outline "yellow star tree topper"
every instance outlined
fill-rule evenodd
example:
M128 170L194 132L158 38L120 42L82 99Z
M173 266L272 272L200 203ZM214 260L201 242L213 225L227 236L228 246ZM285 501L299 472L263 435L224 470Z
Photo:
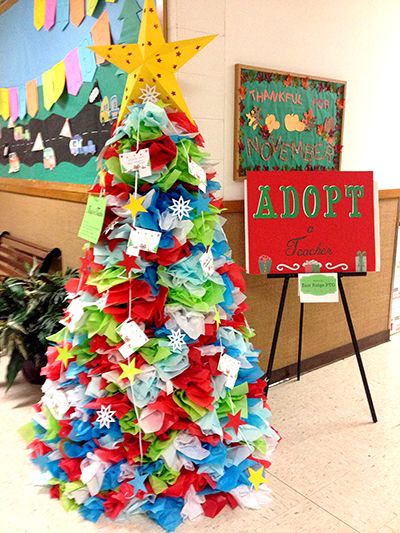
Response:
M160 95L161 100L185 113L192 122L194 122L174 74L189 60L217 36L213 35L167 43L164 37L162 29L153 0L145 0L141 25L137 44L128 44L104 46L90 46L94 52L128 73L128 76L121 105L117 125L121 123L128 111L128 106L140 102L140 97L147 86L155 86Z

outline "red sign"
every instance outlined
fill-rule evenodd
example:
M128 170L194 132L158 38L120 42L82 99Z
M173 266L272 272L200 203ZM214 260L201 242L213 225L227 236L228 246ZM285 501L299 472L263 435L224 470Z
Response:
M321 272L362 272L379 270L379 239L377 193L372 172L306 171L248 171L245 187L246 225L246 271L251 274Z

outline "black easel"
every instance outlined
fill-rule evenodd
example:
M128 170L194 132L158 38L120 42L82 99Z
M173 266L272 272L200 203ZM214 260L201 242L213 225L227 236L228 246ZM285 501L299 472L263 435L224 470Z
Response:
M342 277L366 276L366 273L353 272L355 273L338 273L338 286L353 346L357 360L366 395L373 422L377 423L377 418L360 352L359 347L342 281ZM266 375L266 380L267 384L264 393L268 393L278 340L286 297L290 278L297 278L299 274L268 274L268 278L282 278L284 279L275 327L269 360ZM298 350L297 371L297 380L300 380L301 370L302 342L304 310L304 303L300 303L300 310Z

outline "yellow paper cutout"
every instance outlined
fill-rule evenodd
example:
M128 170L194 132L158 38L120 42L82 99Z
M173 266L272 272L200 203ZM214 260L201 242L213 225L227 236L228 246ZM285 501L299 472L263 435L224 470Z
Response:
M108 13L107 11L104 11L97 21L93 26L91 30L91 34L94 45L105 46L105 45L110 46L111 42L111 37ZM105 59L100 55L96 55L96 63L99 64L104 63Z
M38 97L37 84L36 80L32 80L27 82L25 86L26 92L27 108L28 114L32 117L34 117L38 111Z
M0 114L3 118L4 120L8 120L10 114L9 93L8 88L0 88Z
M55 102L54 89L53 76L53 72L51 68L43 73L42 78L43 90L43 94L44 106L46 110L50 110L52 106Z
M98 0L86 0L86 9L87 15L92 16L95 9L98 3Z
M142 372L141 370L135 367L135 358L133 358L128 364L128 365L123 363L119 363L119 365L123 371L120 375L120 379L127 378L128 378L132 384L134 380L136 375Z
M64 90L65 86L65 66L64 61L61 61L52 67L53 79L53 83L54 99L55 103L61 96Z
M276 118L274 114L270 114L269 116L268 114L265 120L265 123L270 133L280 128L280 122L276 120Z
M146 85L155 86L162 100L183 111L193 123L189 109L184 99L175 76L177 71L212 40L217 36L213 35L168 43L165 40L155 6L154 0L145 0L141 25L137 44L101 46L94 46L88 47L108 61L127 72L128 76L118 119L118 125L128 112L128 107L135 102L140 103L141 89L145 89ZM131 16L136 16L133 12Z
M250 473L249 480L253 485L257 491L259 490L259 486L264 483L267 483L267 480L263 477L264 467L261 466L257 471L250 467L248 470Z
M61 347L57 347L58 355L55 360L60 360L63 364L64 368L67 368L69 364L69 360L74 358L75 356L74 352L67 347L68 346L65 346Z
M45 12L46 0L34 0L34 26L38 31L43 27L45 20Z
M124 208L130 211L132 215L132 218L135 219L137 215L137 213L142 212L147 212L147 211L143 206L142 204L145 198L144 196L137 198L136 199L134 195L130 195L130 202L124 206Z

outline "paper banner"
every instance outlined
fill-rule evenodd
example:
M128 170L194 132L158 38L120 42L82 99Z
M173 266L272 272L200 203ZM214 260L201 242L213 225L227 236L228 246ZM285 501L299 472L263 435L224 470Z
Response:
M45 71L42 76L43 94L44 106L46 110L50 110L52 106L55 102L54 88L53 77L53 73L52 69L48 69L50 70Z
M85 17L85 0L70 0L70 22L77 27L80 25Z
M86 0L86 9L87 15L92 16L95 9L98 3L98 0Z
M20 120L24 118L27 112L26 92L25 87L26 86L22 86L18 87L19 110L19 114Z
M46 30L50 30L54 25L55 23L56 11L56 7L57 1L55 0L46 0L45 7L45 15L44 26Z
M68 93L75 96L77 95L83 83L79 60L78 49L76 48L66 56L64 60L67 86Z
M108 13L107 11L104 11L97 21L93 26L91 32L94 46L105 46L111 44L111 37ZM100 56L96 54L96 61L98 65L102 63L106 60Z
M37 114L38 110L38 98L37 83L35 79L30 81L25 84L26 89L27 111L30 116L33 117Z
M63 30L68 26L69 22L70 4L70 0L57 0L56 26L60 29Z
M6 88L0 88L0 115L3 117L4 121L8 119L10 115L9 94L9 90Z
M17 87L16 87L9 88L9 90L10 113L11 117L14 122L18 119L19 115L19 108L18 93L18 89Z
M64 90L65 84L65 68L64 61L61 61L55 65L51 69L53 73L53 84L54 96L55 102L60 98Z
M95 55L90 49L86 48L92 44L88 38L83 41L78 49L79 58L83 82L92 82L94 76L97 69Z
M34 24L35 28L39 31L43 26L45 21L45 12L46 0L34 0Z

